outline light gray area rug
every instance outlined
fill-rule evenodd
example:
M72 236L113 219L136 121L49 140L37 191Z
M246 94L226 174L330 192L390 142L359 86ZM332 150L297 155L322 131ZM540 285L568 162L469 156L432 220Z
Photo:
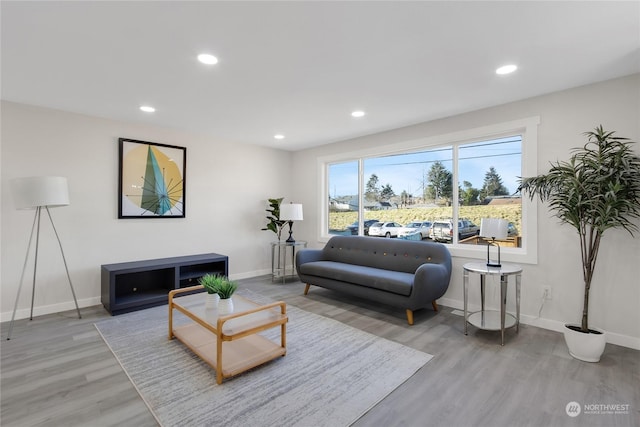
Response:
M96 327L161 425L166 426L349 426L410 377L431 359L431 355L353 328L331 319L288 306L287 355L217 385L214 371L177 340L168 341L168 307L163 306L115 317L96 323ZM266 333L277 339L279 332L277 328ZM262 297L243 292L248 297L258 301ZM189 321L180 314L178 324Z

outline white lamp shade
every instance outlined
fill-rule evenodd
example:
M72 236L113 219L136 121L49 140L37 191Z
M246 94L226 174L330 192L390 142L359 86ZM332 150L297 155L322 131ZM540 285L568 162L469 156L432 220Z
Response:
M302 204L296 204L291 203L287 204L280 204L280 215L278 219L288 221L299 221L303 220L303 209Z
M508 233L508 221L504 219L490 218L481 218L480 236L497 240L506 240Z
M45 206L52 207L70 205L67 178L65 177L43 176L41 177L30 177L18 178L11 180L11 186L15 204L17 209L28 209L40 206Z

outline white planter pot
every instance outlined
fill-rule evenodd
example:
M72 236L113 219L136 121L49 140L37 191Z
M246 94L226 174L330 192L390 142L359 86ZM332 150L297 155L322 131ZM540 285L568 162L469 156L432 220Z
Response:
M599 362L601 356L606 346L606 335L603 330L593 327L590 328L591 331L595 331L600 333L585 333L571 329L569 326L580 327L580 325L570 324L566 324L564 330L565 341L569 350L570 355L577 359L588 362Z
M220 315L224 315L228 314L233 313L233 303L232 298L227 298L229 299L220 299L218 305L218 314Z
M220 297L216 294L211 294L207 293L205 299L205 308L210 309L216 308L218 304L219 298Z

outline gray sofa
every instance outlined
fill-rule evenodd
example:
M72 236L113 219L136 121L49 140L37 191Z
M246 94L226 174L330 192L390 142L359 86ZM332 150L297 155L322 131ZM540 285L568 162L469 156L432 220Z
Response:
M303 294L307 295L311 285L327 288L392 306L405 309L408 323L413 325L413 311L431 305L437 311L436 301L447 291L451 274L451 256L445 245L433 242L425 242L358 236L333 236L322 249L302 249L296 255L296 265L298 276L307 285Z

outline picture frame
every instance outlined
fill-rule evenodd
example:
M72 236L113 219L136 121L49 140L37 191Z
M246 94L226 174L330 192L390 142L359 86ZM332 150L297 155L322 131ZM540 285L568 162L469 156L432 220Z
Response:
M186 210L186 147L182 147L124 138L119 138L119 172L118 195L118 218L185 218Z

